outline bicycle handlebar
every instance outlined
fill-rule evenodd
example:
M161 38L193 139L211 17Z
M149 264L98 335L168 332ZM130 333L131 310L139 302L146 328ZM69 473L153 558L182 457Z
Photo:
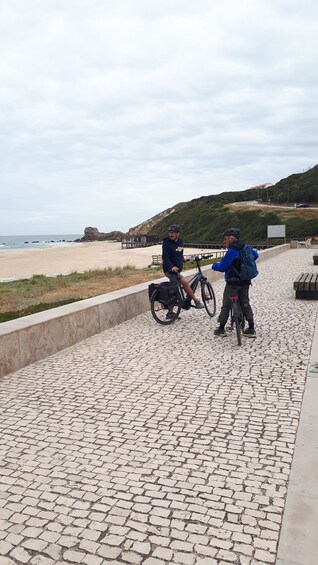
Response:
M189 256L188 261L191 262L198 262L206 259L213 258L214 256L214 254L211 254L207 255L205 254L202 256L201 257L192 255L193 256Z

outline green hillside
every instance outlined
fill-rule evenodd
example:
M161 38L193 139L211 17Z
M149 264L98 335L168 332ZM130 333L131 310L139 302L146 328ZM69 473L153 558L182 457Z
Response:
M269 188L269 197L276 203L297 202L318 203L318 164L316 166L303 173L293 174L286 178L281 180L273 186Z
M267 188L257 187L243 191L225 192L218 195L205 196L183 203L178 203L164 219L152 224L149 233L156 234L161 238L166 235L168 224L177 223L182 226L182 237L188 242L222 242L221 234L228 226L234 226L241 229L243 238L252 242L265 242L267 234L267 225L286 224L286 232L287 238L303 238L318 235L318 206L318 177L318 164L311 169L303 173L292 175ZM253 201L258 200L265 202L263 206L234 205L235 202ZM305 209L294 209L292 203L307 202L315 206ZM272 206L276 204L290 206L290 208L269 208L268 203Z

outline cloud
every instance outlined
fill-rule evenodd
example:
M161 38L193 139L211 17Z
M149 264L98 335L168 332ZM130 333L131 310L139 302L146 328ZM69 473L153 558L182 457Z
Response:
M142 0L106 3L101 0L55 1L11 0L2 3L0 10L0 144L2 159L0 175L0 232L12 234L29 230L30 218L34 223L34 231L80 232L90 223L105 231L128 228L181 201L226 190L242 189L264 182L273 182L317 163L317 81L316 40L318 29L318 7L314 1L305 0L302 4L289 0L234 1L199 0L195 3L182 0L163 0L159 3Z

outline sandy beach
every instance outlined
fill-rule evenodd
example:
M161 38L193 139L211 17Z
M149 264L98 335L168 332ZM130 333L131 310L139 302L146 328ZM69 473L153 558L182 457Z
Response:
M121 243L107 242L91 242L69 247L14 251L9 253L0 253L0 281L23 278L28 278L36 274L52 275L67 274L74 272L83 272L88 270L120 267L130 265L140 268L148 267L152 261L152 255L161 254L161 244L149 247L132 249L121 249ZM202 252L207 253L214 251L186 248L185 253L189 254Z

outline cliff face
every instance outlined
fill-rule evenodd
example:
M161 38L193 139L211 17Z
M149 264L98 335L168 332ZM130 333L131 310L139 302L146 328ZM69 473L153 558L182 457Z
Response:
M84 235L82 238L75 240L78 242L86 242L99 241L112 240L121 241L122 237L126 235L122 232L118 231L114 231L107 233L99 232L98 228L92 227L86 227L84 231Z
M135 237L141 235L147 235L152 229L157 224L168 217L169 215L174 213L175 208L170 208L156 215L149 219L134 227L129 229L128 236Z

